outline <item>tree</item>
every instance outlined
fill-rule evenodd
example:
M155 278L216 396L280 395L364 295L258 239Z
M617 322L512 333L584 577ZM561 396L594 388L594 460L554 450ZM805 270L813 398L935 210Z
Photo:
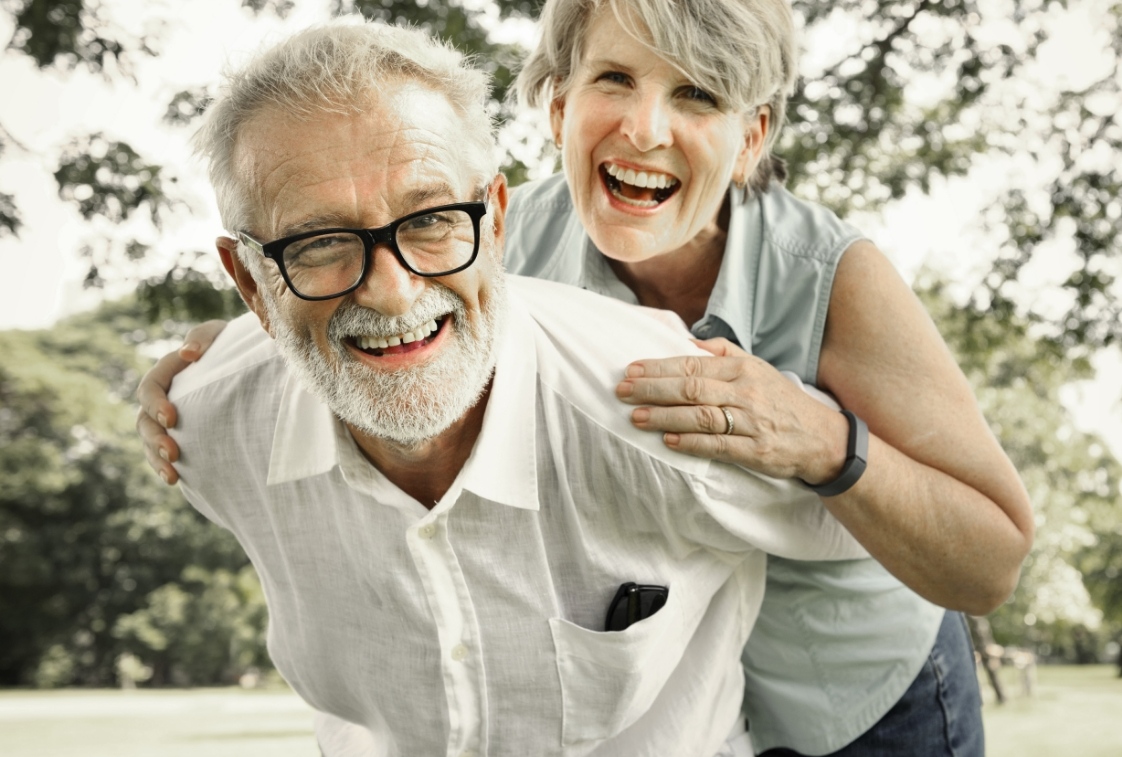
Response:
M988 416L1025 476L1041 517L1037 548L1026 565L1022 589L993 619L997 637L1011 641L1027 627L1041 650L1068 643L1074 623L1091 623L1099 610L1108 622L1118 622L1121 549L1117 520L1119 470L1097 441L1074 430L1056 394L1064 383L1087 376L1092 352L1118 343L1122 327L1119 282L1122 258L1122 0L842 0L832 3L792 0L804 29L808 59L777 152L788 160L793 192L850 216L876 212L911 193L928 193L946 178L965 177L981 162L1033 165L1033 182L998 193L980 221L989 235L991 265L963 294L931 293L929 303L976 386ZM94 132L60 145L54 177L61 197L96 225L85 248L89 287L105 286L117 277L138 283L138 301L126 309L171 334L188 322L241 309L223 276L191 240L167 270L145 270L153 250L124 228L137 221L158 229L185 204L174 169L125 139ZM89 446L70 429L89 427L61 397L98 395L90 376L119 363L107 360L54 381L10 372L0 378L19 410L0 417L5 442L0 461L13 491L46 492L40 509L103 517L79 492L78 464L100 491L141 492L157 510L175 511L162 495L112 471L125 469L126 436L95 436L93 457L67 457ZM159 41L127 30L110 0L0 0L14 32L5 55L24 56L41 69L62 72L84 69L122 83L160 51ZM387 21L417 23L473 53L497 78L494 112L513 146L504 168L515 185L540 163L549 166L555 158L518 127L505 98L521 50L495 41L499 22L535 16L541 0L333 0L333 13L358 11ZM129 640L150 651L175 636L191 612L176 592L224 583L235 567L214 563L206 580L171 571L152 576L120 625L99 625L94 637L116 651ZM1053 81L1048 57L1060 22L1071 8L1095 13L1097 32L1079 45L1098 54L1080 81ZM169 98L163 121L187 131L206 107L213 82L199 81ZM72 642L53 629L43 637L59 647L36 646L48 672L65 670ZM1031 284L1033 270L1053 258L1068 259L1070 272L1046 293ZM21 214L15 195L0 193L0 238L20 233ZM283 17L295 7L291 0L242 0L241 6L263 18ZM47 353L38 338L5 342L35 363ZM0 118L0 161L23 150ZM25 551L29 565L66 531L55 520L48 539ZM137 332L142 326L121 314L119 326ZM120 386L133 368L118 367ZM57 617L81 610L61 605Z
M208 523L184 502L180 492L164 487L146 467L133 428L134 409L127 402L146 363L137 357L136 344L151 338L135 302L110 303L97 312L66 320L50 331L0 333L0 499L0 685L111 685L115 680L115 660L128 651L144 659L151 650L121 629L122 617L134 613L152 593L175 586L204 606L195 615L216 614L227 624L234 620L223 606L204 607L225 575L241 572L247 561L233 537ZM263 618L253 616L252 590L244 590L246 621L258 634L263 628ZM186 566L197 566L192 574L183 575Z
M1032 187L1015 187L996 199L985 220L998 251L991 273L980 281L967 306L1000 317L1015 313L1035 324L1044 336L1081 355L1117 342L1121 324L1118 288L1122 245L1122 126L1116 119L1122 108L1122 0L1085 0L1081 3L1038 0L846 0L829 4L794 0L795 13L803 20L810 61L790 108L790 121L778 150L789 161L794 191L846 213L875 210L911 191L927 192L938 178L965 175L982 155L1028 155L1049 172ZM8 53L26 55L40 67L65 71L81 67L115 78L127 77L148 57L159 54L158 43L124 29L108 0L0 0L15 26ZM121 220L143 211L155 224L179 202L162 166L125 143L90 133L63 150L56 175L61 196L77 204L84 216ZM522 51L515 45L495 43L493 31L502 21L534 17L543 0L493 0L488 3L415 0L332 0L331 13L358 12L390 22L419 24L474 55L496 78L495 112L503 126L512 123L505 97ZM226 284L214 273L199 275L195 252L188 250L168 276L146 277L142 289L151 317L193 319L230 313L232 300L202 296L204 283ZM1099 37L1087 41L1102 52L1093 80L1069 84L1049 80L1040 63L1055 25L1067 7L1091 8L1100 22ZM1018 284L1027 266L1058 244L1072 249L1078 261L1060 287L1068 306L1048 312ZM87 245L90 286L102 284L109 264L142 260L147 248L135 243L108 244L103 238ZM209 99L209 81L173 96L164 116L169 123L190 124ZM0 234L19 231L19 210L11 195L0 196ZM258 14L286 15L295 5L289 0L242 0L241 5ZM828 58L814 54L823 42L837 40L836 29L846 29L849 41ZM516 185L527 173L527 163L508 158L505 168ZM15 141L0 127L0 152ZM553 158L525 154L531 164Z
M1030 320L1014 317L999 321L954 304L938 281L925 284L924 299L977 393L982 410L1024 480L1034 506L1037 530L1034 546L1025 562L1020 582L1012 597L989 617L997 643L1032 647L1043 657L1071 662L1098 661L1099 643L1122 631L1122 597L1117 576L1122 560L1119 550L1122 516L1118 506L1122 491L1122 465L1095 436L1076 430L1059 397L1062 386L1086 376L1091 370L1085 361L1062 360L1061 347L1050 339L1032 336Z

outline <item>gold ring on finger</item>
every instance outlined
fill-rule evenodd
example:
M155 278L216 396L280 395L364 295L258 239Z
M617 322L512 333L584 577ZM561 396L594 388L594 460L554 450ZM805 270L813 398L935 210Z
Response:
M727 427L723 435L732 435L735 426L733 417L729 409L723 406L719 408L723 413L726 421Z

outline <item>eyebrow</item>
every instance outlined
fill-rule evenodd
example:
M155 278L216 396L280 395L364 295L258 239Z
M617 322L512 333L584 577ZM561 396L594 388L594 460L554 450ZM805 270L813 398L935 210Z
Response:
M400 206L406 209L401 215L406 215L417 210L456 201L452 187L447 183L409 191L403 196ZM350 215L330 212L316 215L284 227L280 230L278 238L283 238L309 231L330 228L354 228L354 217Z
M310 217L302 221L283 227L279 232L278 238L289 237L307 231L329 228L339 228L344 227L349 228L352 217L337 213L327 213Z

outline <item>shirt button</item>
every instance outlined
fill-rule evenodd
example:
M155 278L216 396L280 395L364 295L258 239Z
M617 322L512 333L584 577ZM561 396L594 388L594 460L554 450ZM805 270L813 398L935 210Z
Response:
M466 646L462 644L457 644L451 651L451 658L455 661L459 662L465 660L468 655L468 650Z
M436 530L435 524L428 523L418 528L418 533L420 537L427 540L432 538L435 534Z
M461 753L461 757L478 757L478 753L472 750L468 750Z

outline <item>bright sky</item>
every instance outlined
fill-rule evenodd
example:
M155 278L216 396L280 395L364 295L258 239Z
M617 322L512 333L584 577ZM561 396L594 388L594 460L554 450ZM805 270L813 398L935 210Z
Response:
M63 315L88 309L103 295L80 287L87 267L77 252L103 230L123 239L132 235L154 247L144 264L150 276L165 271L180 250L210 250L221 228L205 176L188 154L186 129L167 126L160 121L167 103L177 91L216 81L224 64L243 60L262 44L327 17L327 0L303 0L285 21L266 12L256 17L236 0L149 0L105 0L103 6L114 22L134 32L157 31L159 57L135 59L136 84L116 85L82 70L65 75L37 70L26 57L6 50L0 57L0 75L5 95L0 101L0 121L25 149L10 147L0 160L0 191L15 194L24 223L19 240L0 240L0 261L16 275L0 276L0 329L46 327ZM1006 162L986 162L966 178L937 184L931 196L915 194L860 223L909 280L926 264L966 285L978 279L990 260L978 251L990 248L974 224L982 209L1014 176L1031 182L1032 166ZM59 200L52 176L60 150L72 137L96 131L131 144L138 152L170 168L187 203L159 235L142 220L128 228L86 223L72 206ZM1039 65L1053 84L1076 88L1103 70L1102 0L1085 0L1055 18ZM1099 357L1100 378L1066 393L1079 425L1106 435L1116 455L1122 455L1122 359L1116 351ZM848 34L835 23L826 35L805 39L804 75L837 57ZM1035 286L1062 281L1072 268L1073 252L1059 247L1039 257L1044 263L1030 271ZM520 26L499 31L509 41L530 39L533 29ZM0 40L12 36L11 18L0 16ZM986 32L997 37L1010 34L1011 29L995 24ZM471 6L486 5L486 0L468 0Z

